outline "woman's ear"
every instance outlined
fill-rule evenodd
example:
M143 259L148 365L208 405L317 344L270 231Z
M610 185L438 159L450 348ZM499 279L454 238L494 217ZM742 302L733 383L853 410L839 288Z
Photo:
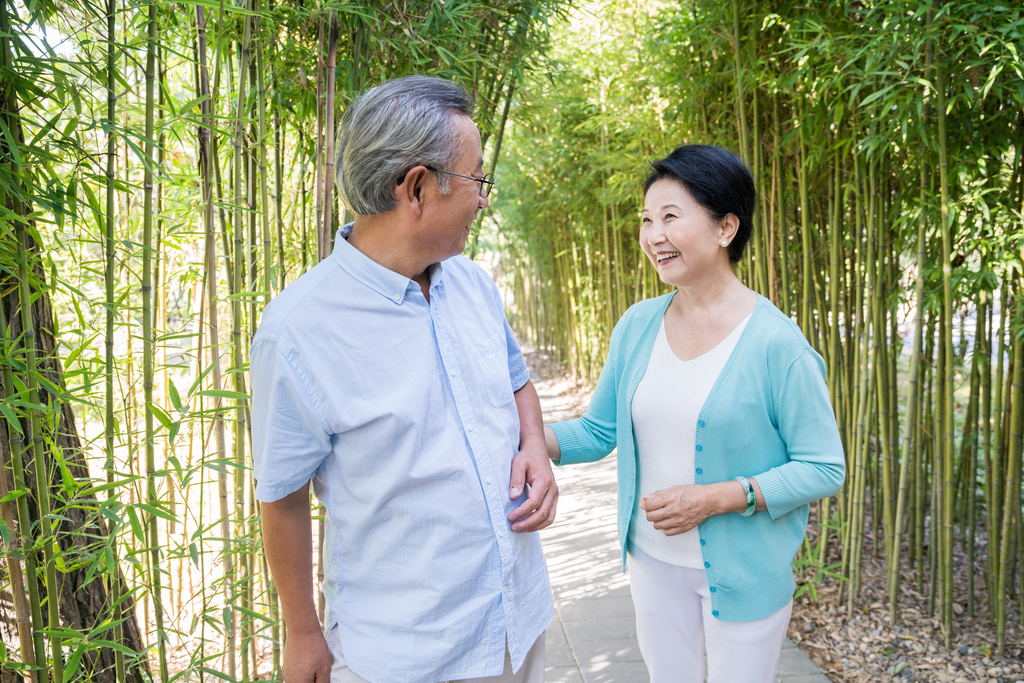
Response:
M429 179L431 172L423 166L416 166L407 173L401 183L395 187L395 197L399 205L405 204L414 216L418 216L422 213L425 194L425 186Z
M740 224L740 220L735 214L729 213L725 217L720 223L718 227L720 233L719 237L719 241L731 242L736 236Z

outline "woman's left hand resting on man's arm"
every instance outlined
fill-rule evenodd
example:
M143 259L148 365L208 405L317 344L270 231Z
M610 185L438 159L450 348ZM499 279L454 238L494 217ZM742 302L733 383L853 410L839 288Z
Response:
M736 481L727 481L713 484L699 485L683 485L675 486L644 496L639 507L645 511L647 519L659 530L667 536L678 535L694 528L707 519L715 515L731 512L742 512L746 510L746 494L742 485ZM756 511L768 510L763 497L755 478L749 478L756 497Z

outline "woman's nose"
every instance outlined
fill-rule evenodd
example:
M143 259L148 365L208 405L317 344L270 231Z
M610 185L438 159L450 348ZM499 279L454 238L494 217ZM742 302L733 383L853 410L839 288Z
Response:
M660 244L665 241L665 232L662 226L656 223L653 223L648 233L647 240L650 245L655 245Z

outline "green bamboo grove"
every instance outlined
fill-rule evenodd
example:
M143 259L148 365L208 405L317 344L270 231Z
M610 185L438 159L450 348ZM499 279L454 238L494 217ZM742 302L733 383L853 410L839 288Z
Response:
M493 168L510 102L547 47L549 26L565 9L546 0L316 4L254 0L203 3L131 2L44 4L1 1L0 8L0 364L0 514L4 560L0 580L0 674L33 681L280 680L280 647L286 637L263 552L251 470L247 353L262 310L276 293L327 254L345 212L332 189L335 125L354 94L379 80L409 73L431 73L460 81L477 96L477 117Z
M647 5L636 3L591 3L592 29L553 56L546 73L531 75L515 109L499 173L503 271L513 325L525 339L561 359L581 380L592 384L600 372L613 324L632 302L668 291L640 251L636 240L645 164L684 142L714 143L739 153L755 174L759 197L753 240L738 271L743 281L793 317L827 364L827 379L846 454L849 475L841 494L818 504L811 538L798 561L806 571L802 590L814 592L822 580L839 582L835 600L850 611L860 607L864 556L884 557L887 568L890 624L899 624L902 581L927 594L929 610L939 618L947 647L953 642L953 613L986 611L997 628L999 654L1008 646L1007 624L1019 624L1022 602L1021 456L1024 302L1021 298L1024 225L1024 65L1018 52L1024 29L1022 10L998 3L800 3L734 1Z
M799 561L809 595L825 580L838 583L837 606L862 609L862 561L873 554L888 562L889 620L899 621L901 585L925 592L951 643L954 611L986 613L997 626L1001 651L1019 634L1024 585L1021 479L1024 367L1021 237L1024 206L1023 12L999 3L797 3L497 0L307 3L297 0L0 2L0 552L0 674L33 681L280 680L280 647L286 638L263 552L250 463L247 355L263 306L326 254L346 212L333 191L335 126L355 93L387 77L423 72L453 78L474 92L488 169L499 183L467 254L497 258L511 320L521 339L558 357L582 382L596 381L614 323L631 303L666 291L635 244L644 164L684 141L718 144L740 153L755 173L761 198L743 279L796 319L824 360L849 465L847 486L815 511L816 525Z

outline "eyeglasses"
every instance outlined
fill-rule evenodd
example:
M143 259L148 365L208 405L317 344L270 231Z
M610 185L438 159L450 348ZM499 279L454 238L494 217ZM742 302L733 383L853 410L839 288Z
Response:
M495 184L494 175L490 173L486 174L482 177L477 177L460 174L445 170L436 168L429 166L424 167L435 173L439 172L472 180L480 183L480 196L485 198L489 196L491 190Z

